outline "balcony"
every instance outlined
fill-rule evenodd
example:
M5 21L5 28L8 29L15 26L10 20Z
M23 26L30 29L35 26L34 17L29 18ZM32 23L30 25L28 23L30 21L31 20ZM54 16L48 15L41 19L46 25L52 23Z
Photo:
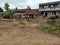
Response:
M47 9L42 8L44 9L39 9L39 11L60 11L60 8L45 8Z

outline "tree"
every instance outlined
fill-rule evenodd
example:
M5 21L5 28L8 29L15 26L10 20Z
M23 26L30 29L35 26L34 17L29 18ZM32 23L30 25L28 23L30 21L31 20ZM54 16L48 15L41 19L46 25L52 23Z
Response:
M3 10L0 6L0 12L3 12Z
M31 9L31 7L29 6L27 6L27 9Z
M9 4L7 3L5 3L4 7L7 12L9 9Z
M16 11L18 9L16 6Z
M10 9L6 12L5 13L5 14L3 18L11 18L13 16L14 12L14 10L10 10Z
M9 9L9 4L7 3L6 2L4 7L6 11L3 17L4 18L8 18L6 19L10 18L9 19L13 16L14 12L14 10Z

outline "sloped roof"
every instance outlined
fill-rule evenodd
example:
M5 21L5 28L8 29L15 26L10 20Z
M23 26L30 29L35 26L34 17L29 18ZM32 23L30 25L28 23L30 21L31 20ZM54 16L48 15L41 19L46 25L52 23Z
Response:
M39 14L39 10L37 9L29 9L31 10L27 9L18 9L14 11L20 13L31 14Z
M33 9L31 10L27 13L25 14L39 14L39 10L37 9Z
M22 13L26 13L27 9L16 9L15 12Z

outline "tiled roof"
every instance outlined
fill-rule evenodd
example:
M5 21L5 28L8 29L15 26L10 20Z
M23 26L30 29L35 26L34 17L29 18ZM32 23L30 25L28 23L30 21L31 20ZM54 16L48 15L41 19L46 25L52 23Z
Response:
M31 14L39 14L39 10L37 9L29 9L31 10L27 9L18 9L14 11L20 13Z
M37 9L33 9L31 10L27 13L25 14L39 14L39 10Z
M22 13L26 13L27 9L16 9L15 12Z

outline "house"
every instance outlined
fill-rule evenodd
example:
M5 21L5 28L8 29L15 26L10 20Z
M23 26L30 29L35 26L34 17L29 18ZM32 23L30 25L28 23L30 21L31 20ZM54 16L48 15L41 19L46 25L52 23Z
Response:
M15 12L14 16L18 18L37 18L39 15L39 10L37 9L16 9Z
M1 17L5 14L3 12L0 12L0 17Z
M39 15L41 15L49 17L52 15L56 15L60 16L60 1L57 1L53 2L43 3L39 4Z
M30 18L38 18L39 16L39 10L37 9L32 9L28 11L27 10L26 15Z
M12 16L15 18L23 18L27 10L25 9L15 9L14 12L15 10L15 14Z

